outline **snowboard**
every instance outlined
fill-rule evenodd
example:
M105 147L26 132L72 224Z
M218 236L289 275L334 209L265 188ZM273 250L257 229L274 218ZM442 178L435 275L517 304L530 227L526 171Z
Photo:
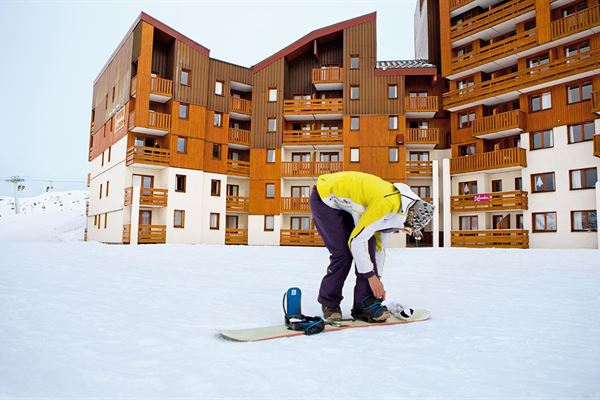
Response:
M234 330L223 330L219 332L222 337L235 341L243 342L268 340L305 335L303 331L296 331L290 330L284 325L278 325L274 326ZM357 320L344 320L337 322L327 323L324 331L319 334L329 332L350 329L404 324L422 321L429 319L431 315L429 311L424 309L415 309L413 314L410 319L404 320L392 316L382 323L373 323Z

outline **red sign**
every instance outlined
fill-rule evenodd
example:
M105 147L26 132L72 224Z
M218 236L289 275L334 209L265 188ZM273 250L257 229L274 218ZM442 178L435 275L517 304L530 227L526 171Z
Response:
M474 200L475 202L479 202L490 201L491 199L491 195L489 194L476 194L478 195L474 195Z

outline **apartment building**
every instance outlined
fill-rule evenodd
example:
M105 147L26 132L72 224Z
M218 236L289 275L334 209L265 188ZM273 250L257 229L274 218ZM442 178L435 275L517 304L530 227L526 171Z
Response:
M451 157L445 164L443 182L446 201L444 206L445 242L455 246L479 247L556 248L598 248L597 216L600 200L600 188L596 185L600 163L600 6L597 0L514 0L506 1L484 0L442 0L420 2L423 8L435 3L439 6L439 24L429 24L440 28L441 73L449 85L443 96L443 108L450 113Z
M252 67L239 66L209 57L211 51L143 12L132 26L94 82L89 153L91 172L89 176L90 198L85 238L110 243L193 243L314 246L323 244L311 220L307 197L320 174L352 169L372 173L394 182L407 182L423 197L437 203L441 214L440 185L442 160L450 157L449 119L441 109L444 84L436 66L421 60L377 61L375 12L313 31ZM439 245L442 218L436 217L426 233L424 243ZM399 234L393 240L395 246L407 246L406 236Z

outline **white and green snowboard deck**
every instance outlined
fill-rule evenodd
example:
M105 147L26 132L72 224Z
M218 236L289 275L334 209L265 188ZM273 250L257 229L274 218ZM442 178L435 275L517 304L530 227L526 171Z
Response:
M249 341L257 341L297 336L304 335L304 332L290 330L284 325L277 325L275 326L263 327L234 330L223 330L219 332L221 336L231 340L244 342ZM399 319L393 316L387 319L386 322L378 323L370 323L358 320L345 320L333 325L326 325L325 329L322 333L341 330L359 328L404 324L422 321L429 319L431 315L429 311L424 309L415 309L411 318L407 320Z

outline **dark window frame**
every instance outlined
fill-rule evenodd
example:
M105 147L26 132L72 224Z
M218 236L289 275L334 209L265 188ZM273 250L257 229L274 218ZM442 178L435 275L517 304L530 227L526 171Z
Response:
M532 213L532 224L531 228L532 232L537 233L548 233L557 232L557 227L558 223L557 218L557 212L555 211L545 211L547 212L542 212ZM555 224L554 229L544 229L541 230L536 228L536 216L539 215L544 215L545 217L544 222L544 226L547 228L548 224L548 214L554 214L554 222Z
M556 175L554 171L550 172L548 172L533 174L531 174L531 193L542 193L555 192L556 190ZM536 190L535 179L538 177L542 177L543 183L543 189L541 190ZM551 175L552 175L553 188L548 190L549 189L545 189L547 185L546 178L544 177Z

